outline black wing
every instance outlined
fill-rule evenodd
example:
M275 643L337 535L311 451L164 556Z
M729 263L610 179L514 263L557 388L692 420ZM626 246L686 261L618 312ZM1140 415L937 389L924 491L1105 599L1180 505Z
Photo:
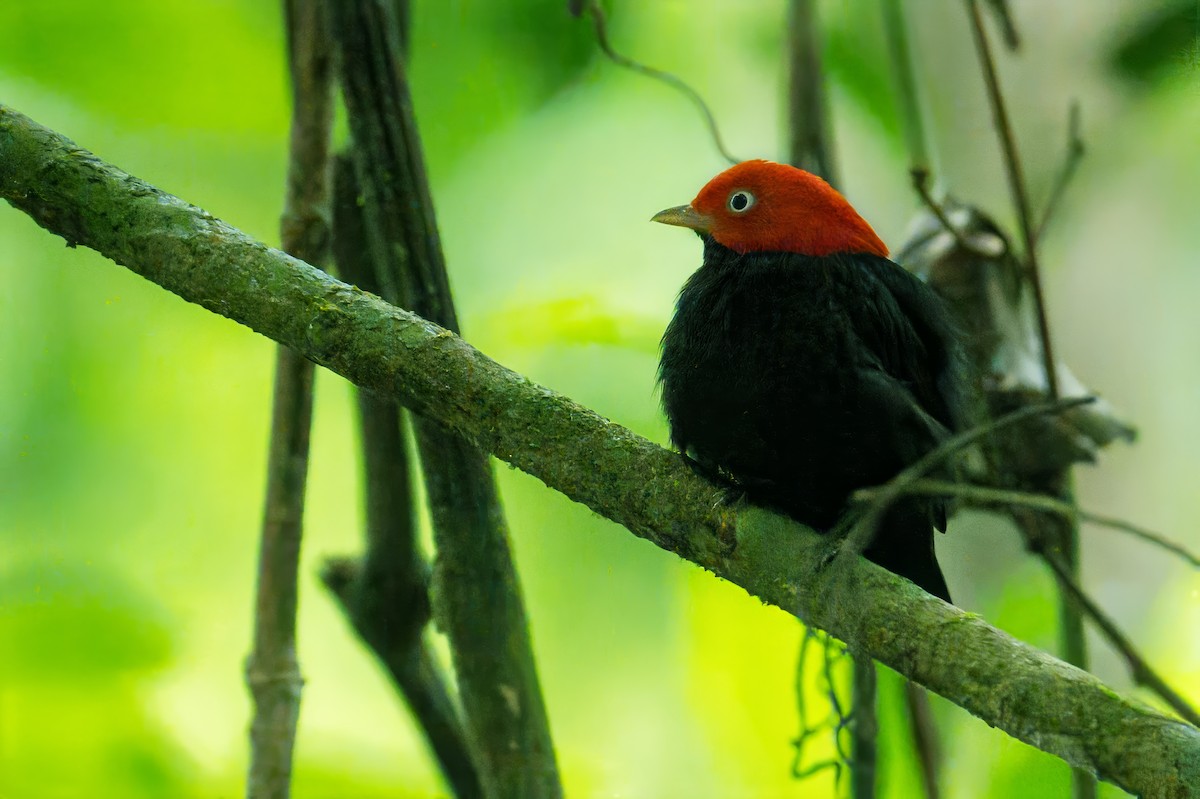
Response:
M964 362L959 350L954 324L942 300L921 280L890 260L873 256L855 255L853 260L864 281L878 283L885 291L864 291L860 296L873 298L873 302L858 306L855 327L864 344L879 358L880 365L887 374L908 388L923 411L950 431L961 429L964 421L964 400L961 391Z

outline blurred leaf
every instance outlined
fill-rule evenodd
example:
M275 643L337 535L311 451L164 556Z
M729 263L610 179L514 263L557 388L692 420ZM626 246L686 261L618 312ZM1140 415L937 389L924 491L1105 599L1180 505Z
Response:
M131 786L130 796L161 797L182 795L186 784L181 766L183 760L180 751L166 739L141 736L120 740L113 744L108 753L108 762L115 779Z
M531 96L537 101L545 100L565 85L577 79L596 53L591 27L570 17L562 0L509 0L505 3L486 3L479 9L483 24L497 41L507 46L512 61L527 70L531 80Z
M1056 799L1069 795L1070 768L1063 761L1009 738L1001 743L1002 756L991 773L983 782L989 786L986 795L997 799L1008 799L1019 796L1023 799Z
M1026 558L1004 584L1002 593L987 600L993 607L989 621L1020 640L1053 652L1057 646L1056 631L1057 620L1053 604L1046 599L1052 594L1052 580L1041 563L1032 558Z
M109 679L120 674L160 667L168 661L172 650L168 624L161 609L152 599L137 592L118 575L77 562L44 560L20 564L0 574L0 651L5 653L0 662L0 673L5 677L36 681L77 681L81 679Z
M874 130L898 148L902 144L899 111L895 101L893 80L887 58L886 44L876 0L850 0L840 4L820 4L820 20L824 29L822 60L829 90L840 88L876 126ZM763 15L756 21L757 27L750 43L751 51L766 65L780 65L786 36L785 11L781 6L778 18ZM832 114L835 136L837 126L844 123L834 107ZM787 80L781 69L780 79Z
M1193 0L1176 0L1171 3L1148 12L1113 48L1110 55L1110 67L1121 77L1143 89L1148 89L1187 68L1194 70L1200 69L1200 6Z
M486 136L542 104L565 85L578 80L593 56L589 25L568 15L565 0L510 0L501 4L490 0L456 0L452 2L414 3L413 11L411 79L416 111L434 173L442 161L451 160Z
M883 665L877 663L878 683L878 701L877 706L880 783L889 787L889 791L883 795L919 797L923 795L922 783L913 741L908 707L905 697L905 678ZM929 692L929 697L939 721L944 700ZM942 753L945 757L947 745L945 724L938 724L939 734L943 736Z
M0 3L0 70L41 84L122 125L153 124L228 132L239 131L277 132L286 124L285 68L283 62L281 25L254 8L262 4L226 2L176 3L135 0L103 4L88 0L47 0L43 2Z
M418 786L422 783L415 780L406 780L407 784L397 785L390 774L374 774L361 763L355 763L352 758L332 758L327 750L314 757L299 758L295 766L292 789L292 795L298 799L324 799L328 797L352 797L356 799L425 799L432 794ZM433 796L449 795L442 790Z
M0 739L0 796L25 798L101 796L134 799L205 797L223 795L215 785L198 784L191 760L167 730L155 721L128 681L110 681L89 686L69 685L27 685L5 695L1 730L21 731Z
M483 321L492 331L493 339L506 339L510 344L527 347L597 345L619 347L656 354L664 323L660 317L648 317L629 312L621 313L606 308L594 297L576 296L550 299L545 301L510 307L489 316Z
M901 142L901 132L892 76L887 60L887 50L876 2L854 0L836 14L828 14L825 23L826 46L824 61L832 79L857 103L864 114L878 125L878 131L896 146ZM835 10L828 3L829 11Z

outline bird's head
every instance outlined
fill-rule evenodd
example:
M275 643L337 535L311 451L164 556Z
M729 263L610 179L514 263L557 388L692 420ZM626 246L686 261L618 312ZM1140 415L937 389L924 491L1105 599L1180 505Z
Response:
M763 160L741 162L719 174L705 185L690 204L664 210L653 216L652 221L690 228L737 252L791 252L814 256L823 256L838 253L865 253L886 257L889 251L870 226L835 189L818 176L791 166Z

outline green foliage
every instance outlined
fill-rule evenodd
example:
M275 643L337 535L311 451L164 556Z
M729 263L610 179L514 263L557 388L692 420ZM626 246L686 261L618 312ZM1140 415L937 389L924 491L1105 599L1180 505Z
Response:
M50 0L46 2L17 2L0 5L0 29L5 37L0 64L8 74L33 79L55 93L127 129L157 124L203 131L260 135L271 132L286 113L285 68L278 56L282 43L282 27L262 11L265 4L228 2L163 4L149 0L127 0L109 5L88 0Z
M459 0L437 3L413 2L412 76L414 101L434 171L488 134L515 121L567 87L578 82L593 54L587 26L569 16L561 0L515 0L499 3L488 0Z
M1176 0L1147 12L1132 29L1121 34L1110 55L1110 65L1114 72L1127 81L1142 89L1154 87L1168 78L1179 75L1189 75L1193 80L1200 72L1200 7L1191 0Z
M537 347L553 341L560 346L576 347L591 345L624 348L656 355L662 328L661 318L648 318L632 313L621 313L606 307L596 297L566 297L506 307L487 317L485 322L500 341L513 346Z
M0 651L7 654L0 662L0 677L25 682L61 682L111 680L161 668L169 663L172 646L169 622L156 602L131 587L121 574L68 559L21 563L0 573Z

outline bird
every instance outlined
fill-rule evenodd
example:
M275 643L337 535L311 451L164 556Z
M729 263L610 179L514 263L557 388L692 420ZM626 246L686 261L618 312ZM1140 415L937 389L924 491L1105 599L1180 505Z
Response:
M689 204L662 210L651 221L692 229L703 241L703 263L684 284L662 339L658 379L672 443L695 469L752 503L767 506L823 533L835 529L850 510L854 490L884 483L963 427L966 390L959 341L947 307L928 286L889 258L888 247L842 195L819 176L786 164L754 159L739 163L713 177ZM940 498L905 497L890 507L863 555L949 603L950 595L934 551L934 530L946 531L947 502Z

